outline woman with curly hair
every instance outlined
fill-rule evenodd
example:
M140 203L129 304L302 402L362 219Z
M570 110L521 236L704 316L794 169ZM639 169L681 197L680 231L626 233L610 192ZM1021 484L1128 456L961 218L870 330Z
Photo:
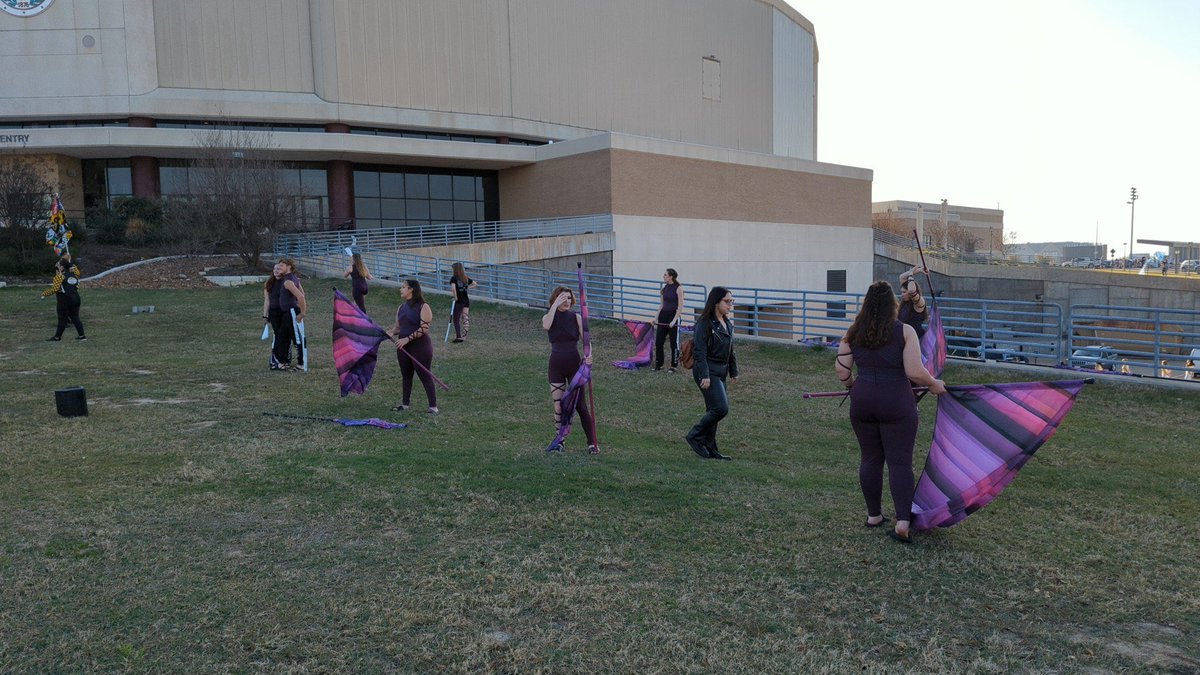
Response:
M886 521L881 506L883 467L887 463L890 489L897 523L889 535L900 542L911 543L912 499L915 491L912 458L918 424L916 398L912 390L913 383L928 387L930 392L940 396L946 391L944 382L933 377L922 364L918 337L912 326L899 321L896 297L888 281L877 281L870 286L856 318L840 342L835 368L838 377L849 391L851 422L860 445L859 481L867 509L866 527L879 527Z

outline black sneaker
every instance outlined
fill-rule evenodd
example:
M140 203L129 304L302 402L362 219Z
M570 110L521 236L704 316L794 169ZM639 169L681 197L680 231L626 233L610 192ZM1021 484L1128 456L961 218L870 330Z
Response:
M76 340L82 341L86 341L87 339L87 337L83 335L79 335L81 336L77 336Z
M452 340L452 343L460 343L464 342L464 339L460 338L456 338Z
M49 338L45 341L61 341L61 337L57 336L53 337Z

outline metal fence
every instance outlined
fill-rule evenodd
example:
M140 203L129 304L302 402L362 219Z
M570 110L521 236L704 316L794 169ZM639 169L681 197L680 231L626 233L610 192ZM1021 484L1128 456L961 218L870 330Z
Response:
M1074 305L1065 317L1063 307L1053 303L941 297L937 299L946 335L948 356L1036 365L1065 365L1128 372L1135 375L1200 380L1200 311L1097 305ZM742 287L728 287L735 299L735 314L741 334L794 342L829 343L840 339L857 314L862 299L859 294ZM576 273L527 266L484 264L390 251L366 252L374 277L396 281L414 277L427 291L448 292L453 263L462 261L478 285L472 296L546 308L555 286L577 287ZM590 311L597 318L653 320L661 303L661 281L585 273ZM305 257L303 264L317 274L340 276L347 266L344 253ZM709 288L685 283L684 324L692 324L702 308Z
M392 228L379 228L283 234L277 237L274 248L274 257L305 257L339 253L348 247L366 250L393 250L455 244L461 244L609 232L613 231L613 218L610 213L582 216L545 219L474 222L431 225L410 225Z
M577 289L577 275L572 272L550 270L527 266L486 264L396 252L371 252L368 265L374 277L396 281L411 278L421 283L424 290L448 292L453 263L463 261L470 278L480 286L471 292L472 296L521 304L533 307L548 307L553 288L564 286L573 290ZM590 313L598 317L617 319L653 320L661 304L660 281L584 273ZM344 253L304 257L304 264L316 274L340 276L347 266ZM708 288L697 284L683 284L685 293L684 316L694 316L700 313Z
M1063 312L1062 306L1053 303L1018 301L999 301L946 297L939 297L937 301L946 336L948 356L993 360L1018 363L1058 364L1062 359L1061 341Z
M1067 363L1072 366L1107 370L1139 375L1181 379L1200 380L1196 363L1200 358L1200 311L1104 305L1072 305L1068 318L1066 334Z

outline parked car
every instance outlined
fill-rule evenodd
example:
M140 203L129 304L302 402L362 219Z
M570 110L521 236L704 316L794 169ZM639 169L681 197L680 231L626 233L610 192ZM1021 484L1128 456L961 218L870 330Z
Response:
M1080 268L1086 268L1088 269L1097 267L1097 262L1090 258L1082 257L1078 257L1071 260L1064 261L1060 265L1061 267Z
M1013 363L1028 364L1029 360L1027 355L1017 350L1006 348L991 347L984 350L984 358L988 360L993 360L1002 362Z
M1191 274L1200 273L1200 260L1186 260L1179 264L1179 274Z
M1076 349L1072 352L1069 365L1073 367L1094 369L1098 363L1106 370L1115 371L1115 362L1119 361L1119 353L1110 346L1096 346L1087 346Z

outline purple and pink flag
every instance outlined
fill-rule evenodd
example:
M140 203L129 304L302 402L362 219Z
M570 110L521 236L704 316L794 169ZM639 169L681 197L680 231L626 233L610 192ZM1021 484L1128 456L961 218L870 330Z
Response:
M627 359L614 361L612 365L624 369L635 370L640 367L650 365L652 358L654 331L653 325L649 322L630 320L621 321L632 335L635 345L635 354Z
M1012 481L1019 470L1054 433L1072 407L1086 380L952 386L947 387L948 393L938 398L937 414L929 456L917 484L913 502L913 526L918 530L952 526L989 503Z
M386 331L375 323L349 299L335 289L333 305L333 356L339 379L341 396L351 393L362 394L371 381L377 362L377 353L379 345L390 338Z

